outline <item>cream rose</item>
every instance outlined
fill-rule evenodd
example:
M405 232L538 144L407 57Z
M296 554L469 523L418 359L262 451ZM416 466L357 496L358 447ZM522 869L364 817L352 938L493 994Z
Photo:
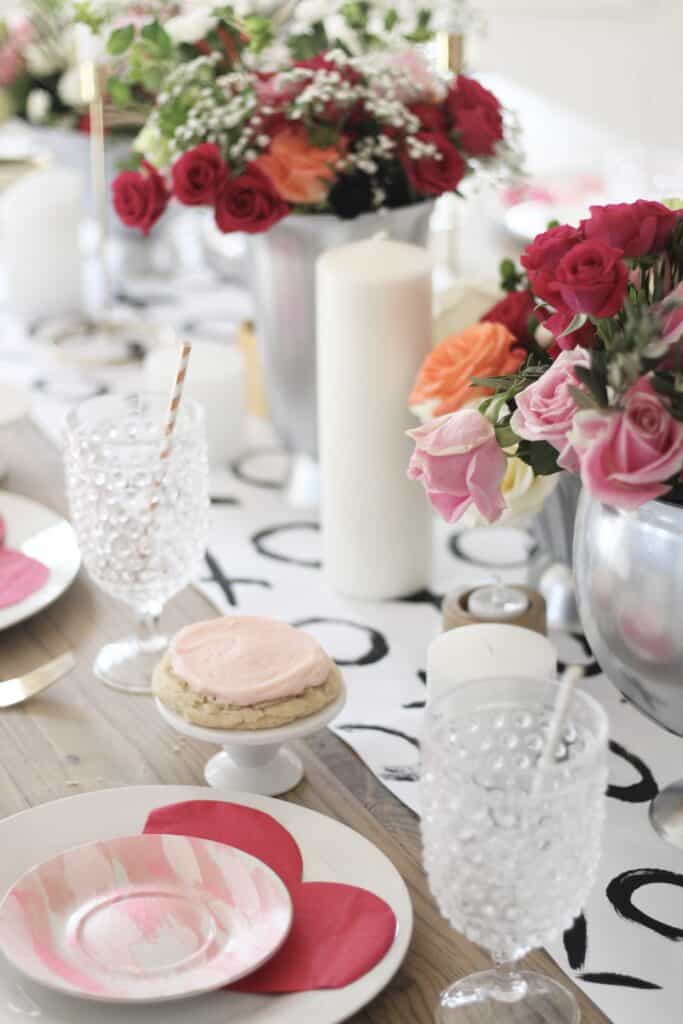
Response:
M507 459L506 471L501 484L501 491L506 507L497 523L499 525L525 526L540 510L545 501L554 490L561 475L559 473L548 476L537 476L532 468L515 455ZM472 504L463 519L466 526L470 528L488 525L488 521L478 514L476 508Z

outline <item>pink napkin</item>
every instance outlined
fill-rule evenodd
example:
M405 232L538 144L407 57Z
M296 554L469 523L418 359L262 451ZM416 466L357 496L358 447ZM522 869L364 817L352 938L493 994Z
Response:
M256 856L278 873L288 887L292 898L294 913L292 930L282 949L262 968L233 986L237 991L270 994L344 987L367 973L384 957L394 941L397 924L393 911L385 902L366 890L352 886L326 882L302 883L302 859L298 846L289 832L269 815L237 804L209 801L190 801L154 810L145 825L144 832L191 835L225 843Z

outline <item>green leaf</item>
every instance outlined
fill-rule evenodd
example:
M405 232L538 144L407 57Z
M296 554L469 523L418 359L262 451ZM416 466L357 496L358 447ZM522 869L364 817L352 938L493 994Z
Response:
M256 53L262 52L274 40L274 34L272 25L269 19L259 15L253 15L245 18L244 22L249 40L249 45L251 50Z
M551 220L547 222L546 229L546 230L550 230L553 228L560 226L560 221L556 219L551 219Z
M307 125L307 130L308 140L312 146L321 149L325 149L333 145L338 140L338 129L336 125L312 122Z
M107 92L115 106L122 108L126 108L130 106L132 101L132 92L130 86L116 77L109 77L107 84Z
M495 434L498 445L502 448L506 448L511 447L517 443L519 439L517 435L510 426L500 425L495 427Z
M116 162L117 170L130 170L134 171L138 169L143 159L143 155L140 153L135 151L131 151L126 157L126 158Z
M578 408L586 410L595 410L597 406L595 401L590 394L572 385L568 385L568 390Z
M155 66L151 66L144 69L140 75L140 80L145 89L152 93L157 93L160 89L165 76L164 71L160 68Z
M559 336L560 338L565 337L573 332L582 328L586 323L588 319L587 315L584 313L577 313L572 319L569 324Z
M323 22L316 22L307 33L288 36L288 46L295 60L306 60L316 56L329 48L329 40Z
M369 10L369 4L366 2L354 2L352 0L342 5L341 12L348 26L355 30L362 30L366 28Z
M557 463L558 451L545 441L533 441L521 440L518 447L516 454L540 476L551 475L559 472L560 468Z
M574 375L584 384L599 406L605 408L608 404L606 382L602 376L597 372L593 366L590 368L583 366L574 366Z
M385 31L390 32L394 29L399 19L398 13L392 7L386 14L384 20L384 25Z
M145 25L142 29L140 34L148 49L163 59L171 57L173 52L173 44L171 38L159 22L156 20Z
M113 56L119 56L125 53L131 45L135 37L135 29L133 25L129 25L114 30L109 37L107 44L107 52Z

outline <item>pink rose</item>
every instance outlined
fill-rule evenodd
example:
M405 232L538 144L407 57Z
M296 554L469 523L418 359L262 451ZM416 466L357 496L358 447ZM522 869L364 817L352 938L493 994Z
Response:
M552 334L559 349L564 350L569 350L579 346L586 348L592 348L598 339L595 328L589 320L580 328L575 330L568 334L564 334L573 319L572 312L557 312L543 321L543 326Z
M597 240L581 242L573 247L559 262L555 275L561 298L566 308L574 313L583 313L599 318L610 317L621 311L628 282L628 268L622 257L622 251Z
M662 204L654 201L638 200L633 203L622 203L590 207L590 218L581 222L586 239L603 241L607 245L621 249L625 257L634 258L647 254L662 251L668 242L676 224L676 214Z
M568 225L559 225L540 234L527 246L519 260L527 272L532 291L536 297L556 307L561 304L558 285L555 280L555 274L560 261L571 249L583 240L583 232Z
M507 461L505 455L498 445L492 424L477 410L463 409L432 421L409 432L416 445L408 470L409 478L422 481L433 508L449 523L456 522L473 502L486 521L495 522L506 508L501 492L501 484L506 471Z
M591 495L602 502L625 509L634 509L669 492L671 486L665 482L683 471L683 424L672 417L653 389L649 379L644 377L628 391L625 397L623 411L603 412L584 410L577 415L572 439L579 455L582 482Z
M546 441L560 452L558 464L569 471L579 473L579 460L569 439L578 407L569 389L571 387L586 390L575 375L576 366L590 366L590 357L586 349L580 348L562 352L545 373L516 396L517 408L511 418L511 427L518 436L529 441Z

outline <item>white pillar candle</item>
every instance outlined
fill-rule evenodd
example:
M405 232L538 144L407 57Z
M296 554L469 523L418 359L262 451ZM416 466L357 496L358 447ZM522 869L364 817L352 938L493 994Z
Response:
M328 251L317 263L317 327L319 424L322 491L323 560L327 579L335 590L348 596L375 601L412 593L428 584L431 556L431 515L422 489L406 478L412 444L404 432L416 424L408 410L408 395L431 341L431 260L425 249L377 237Z
M223 467L242 452L245 444L247 404L246 366L243 352L235 345L199 341L193 342L184 391L187 396L200 402L204 408L208 443L209 462L213 468ZM167 391L171 388L177 365L178 345L170 345L151 351L145 360L145 384L147 389Z
M59 168L30 173L11 186L3 193L0 203L0 250L6 276L8 302L13 311L26 320L44 319L80 312L82 304L82 266L79 242L79 232L82 213L81 197L83 186L80 176L74 171Z
M433 641L428 650L427 671L427 699L429 704L442 693L465 681L499 677L544 679L557 677L557 653L552 643L539 633L517 626L495 623L463 626L443 633Z

